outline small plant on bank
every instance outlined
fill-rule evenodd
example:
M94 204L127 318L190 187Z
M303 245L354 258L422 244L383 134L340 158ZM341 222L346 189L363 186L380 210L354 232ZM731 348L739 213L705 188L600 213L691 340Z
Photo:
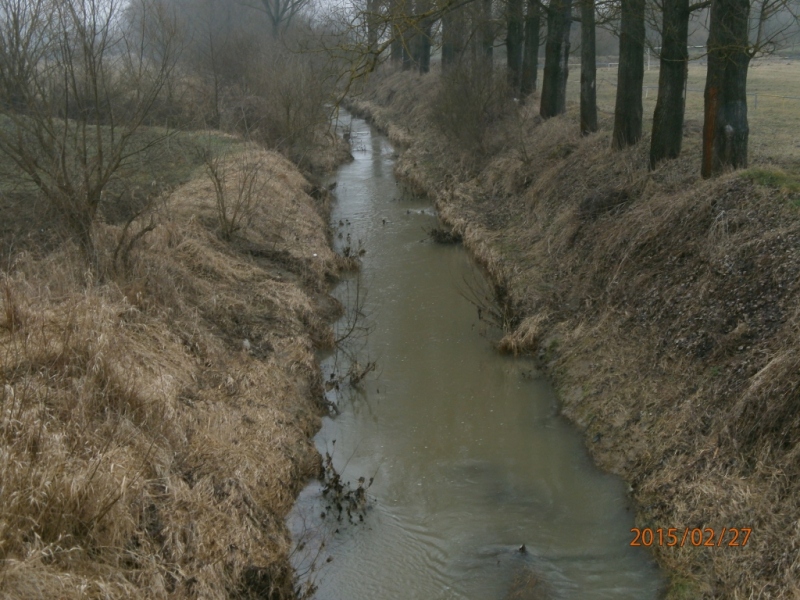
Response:
M491 288L484 278L475 273L471 281L465 277L463 278L464 287L458 291L461 296L476 308L478 319L503 332L507 333L515 329L519 323L519 317L514 309L511 300L505 287L499 284Z
M323 483L322 496L329 502L320 516L325 519L330 513L335 513L337 521L341 522L345 514L349 523L356 524L363 521L368 509L368 502L367 491L375 480L371 476L368 481L363 476L358 479L357 486L354 488L349 481L345 482L334 466L331 454L326 451L323 466Z
M215 154L207 148L203 152L203 156L206 172L214 187L216 203L216 214L222 238L230 240L236 232L249 224L258 205L263 200L265 188L270 180L261 175L264 170L263 160L252 146L247 144L244 151L233 156Z
M457 244L463 241L462 235L456 232L442 228L436 227L427 231L428 236L436 243L441 244Z

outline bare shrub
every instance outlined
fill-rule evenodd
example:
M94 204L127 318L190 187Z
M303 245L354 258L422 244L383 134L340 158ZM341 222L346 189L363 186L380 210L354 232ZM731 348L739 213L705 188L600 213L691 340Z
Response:
M223 128L246 135L269 148L277 150L299 164L307 163L308 155L319 145L319 134L328 130L329 113L325 106L332 97L335 76L328 62L323 58L295 52L274 42L263 50L250 66L243 88L247 92L229 99L222 117Z
M216 214L221 234L224 239L230 239L236 232L250 223L258 203L263 200L269 177L265 177L263 153L258 152L252 145L245 145L245 149L234 154L216 155L207 148L204 152L204 161L206 172L214 186L216 203Z

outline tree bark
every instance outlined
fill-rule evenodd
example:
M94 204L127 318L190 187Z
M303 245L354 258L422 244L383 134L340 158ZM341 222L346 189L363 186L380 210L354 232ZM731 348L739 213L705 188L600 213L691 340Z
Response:
M539 43L540 15L540 7L539 0L528 0L527 5L527 11L525 20L524 45L521 79L520 86L521 96L524 97L535 91L537 84Z
M416 33L412 26L413 4L413 0L400 0L402 4L402 66L403 70L409 70L415 67L415 55Z
M431 44L431 36L433 24L433 20L428 17L420 19L420 15L424 15L430 11L432 7L432 0L416 0L415 5L415 10L417 25L418 28L415 34L414 55L414 61L421 74L429 72L430 68Z
M617 150L635 144L642 137L642 88L644 72L645 16L645 0L622 0L622 7L617 92L612 146Z
M728 168L741 168L747 166L749 129L747 112L746 89L747 73L751 56L748 51L748 32L749 0L712 0L708 45L708 65L705 92L705 119L703 133L703 153L701 173L704 178L721 173Z
M378 12L379 6L379 0L367 0L367 12L366 16L368 52L371 54L375 53L378 43L378 38L379 16Z
M545 50L545 61L541 95L540 114L543 118L549 118L565 112L566 108L566 86L568 75L568 64L570 44L571 10L571 0L552 0L547 10L547 38Z
M418 41L417 46L419 50L419 54L416 61L419 68L419 72L422 74L428 73L430 69L431 49L431 38L433 23L432 19L424 19L421 23L421 31L418 35Z
M463 8L456 9L447 11L442 18L442 68L443 72L448 70L458 62L464 50L464 41L465 37L464 32L465 17Z
M401 64L403 56L402 49L402 35L397 23L400 18L400 9L399 4L401 0L389 0L389 19L391 35L390 52L390 60L392 64L397 65Z
M506 45L507 51L508 84L512 94L516 96L520 89L521 79L523 32L523 0L508 0L507 27Z
M580 89L580 110L581 132L583 136L597 131L596 72L595 0L581 0L581 66Z
M481 0L481 21L480 26L481 50L483 65L488 71L491 71L493 64L494 30L492 19L492 0Z
M658 97L655 110L651 140L649 168L654 169L660 160L678 157L681 151L685 106L685 92L688 64L688 26L690 13L688 0L664 0Z

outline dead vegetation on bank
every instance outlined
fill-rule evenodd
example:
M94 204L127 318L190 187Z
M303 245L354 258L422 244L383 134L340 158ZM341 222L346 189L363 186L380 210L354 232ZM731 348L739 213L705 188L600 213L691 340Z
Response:
M7 256L0 278L0 548L0 598L291 598L295 582L288 563L291 547L284 520L304 479L320 473L321 459L309 440L318 426L322 390L313 350L333 343L326 319L338 309L326 295L327 282L343 265L327 244L327 194L308 195L315 191L290 162L275 153L248 148L251 157L258 160L258 198L228 242L221 238L213 181L202 174L160 198L152 212L129 225L129 233L144 231L129 248L125 263L106 264L98 271L87 271L78 249L66 243L42 252L33 247ZM120 243L124 225L98 225L99 254L110 258ZM228 192L234 191L239 146L229 153ZM2 212L14 216L13 204Z
M408 130L394 140L408 144L397 167L399 174L435 198L442 218L465 242L512 301L519 324L500 344L506 351L536 353L543 359L560 393L563 412L583 429L591 452L601 466L625 477L638 507L637 526L659 528L753 528L747 547L653 547L654 554L671 576L669 598L800 598L800 413L797 406L800 395L800 220L796 165L761 163L758 155L751 157L752 169L705 181L698 178L700 147L696 129L687 124L683 156L647 173L647 140L620 153L611 153L608 121L594 137L579 137L576 113L542 123L530 106L490 128L484 143L490 150L471 165L431 127L424 108L435 94L437 73L424 78L397 73L384 78L374 90L353 104L391 134L402 123ZM409 111L409 96L417 100L415 111Z

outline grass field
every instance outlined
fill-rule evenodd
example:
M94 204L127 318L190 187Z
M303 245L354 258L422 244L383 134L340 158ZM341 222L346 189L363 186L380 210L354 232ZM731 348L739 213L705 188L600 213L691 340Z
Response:
M800 61L766 59L753 61L750 67L747 84L750 131L750 156L753 163L777 163L788 167L800 160ZM706 67L694 60L690 65L687 89L686 120L687 126L697 130L700 137L703 118L703 92L705 84ZM611 68L599 68L597 74L598 108L604 113L614 113L617 76L617 68L614 64ZM644 83L646 87L644 101L645 129L649 131L656 102L659 72L657 62L653 61L651 70L645 72ZM568 102L579 102L579 67L571 67L567 93Z

